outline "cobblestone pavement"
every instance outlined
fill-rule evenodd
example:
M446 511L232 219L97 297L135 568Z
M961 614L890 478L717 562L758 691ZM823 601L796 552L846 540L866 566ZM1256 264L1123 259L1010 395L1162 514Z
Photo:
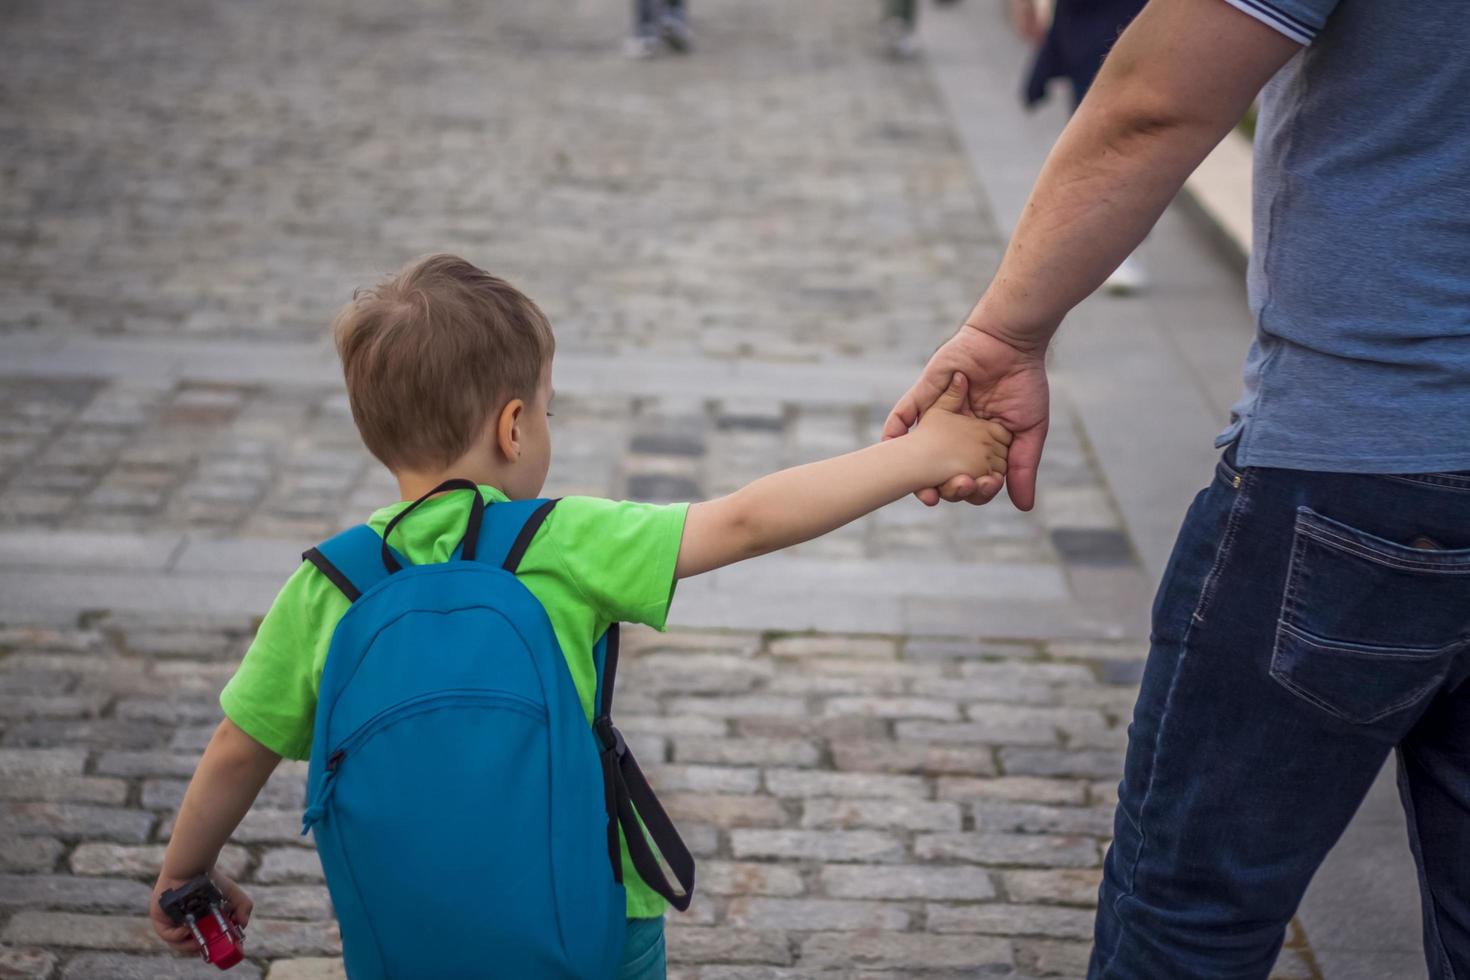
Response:
M0 791L0 976L79 979L208 976L206 966L162 956L141 913L176 804L219 711L214 699L299 550L394 497L393 486L358 447L331 361L324 325L352 288L426 250L454 249L522 284L550 313L559 337L556 461L547 492L693 500L722 493L772 468L854 448L874 438L886 408L993 267L1001 244L922 65L880 61L870 5L840 0L710 0L697 6L698 54L631 65L617 57L623 4L398 2L98 4L31 0L0 9ZM699 899L669 926L672 975L684 979L1080 977L1131 701L1144 654L1145 580L1062 385L1038 511L896 506L793 553L682 585L669 635L631 634L620 719L701 861ZM221 859L258 902L242 975L287 980L340 976L338 940L316 858L298 835L303 766L285 763ZM1310 953L1295 933L1277 971L1283 979L1316 976Z

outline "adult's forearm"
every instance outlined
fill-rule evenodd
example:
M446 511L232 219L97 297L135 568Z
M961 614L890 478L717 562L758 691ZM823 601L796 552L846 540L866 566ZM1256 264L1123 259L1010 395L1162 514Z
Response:
M1190 174L1218 140L1218 135L1180 122L1151 125L1143 116L1131 118L1099 104L1092 113L1080 109L1049 157L1026 204L997 274L967 320L1020 347L1043 347L1069 311L1094 291L1130 252L1139 245Z

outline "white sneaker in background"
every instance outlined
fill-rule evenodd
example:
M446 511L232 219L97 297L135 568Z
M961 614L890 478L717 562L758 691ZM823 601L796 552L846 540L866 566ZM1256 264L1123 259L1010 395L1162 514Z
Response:
M677 12L671 10L665 13L660 23L660 31L663 41L668 44L670 48L679 53L688 53L692 50L694 42L693 34L686 17L681 10Z
M651 35L636 35L627 38L624 42L623 52L625 57L631 60L647 60L656 56L660 47L659 39Z
M1137 294L1148 288L1149 278L1136 254L1130 254L1104 282L1103 289L1110 294L1120 296L1128 296Z

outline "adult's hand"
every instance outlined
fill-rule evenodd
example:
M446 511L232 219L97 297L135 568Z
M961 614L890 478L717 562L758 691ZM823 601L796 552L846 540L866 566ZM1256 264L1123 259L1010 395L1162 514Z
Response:
M968 410L976 416L999 422L1013 434L1004 483L1008 484L1010 499L1020 511L1033 507L1037 472L1049 420L1049 392L1044 363L1045 347L1011 341L998 332L966 322L953 337L937 350L909 391L897 401L885 424L883 438L888 439L905 435L945 391L956 371L968 378ZM917 495L926 505L935 506L941 499L985 504L1000 491L1003 481L993 478L954 477L943 486L922 491Z

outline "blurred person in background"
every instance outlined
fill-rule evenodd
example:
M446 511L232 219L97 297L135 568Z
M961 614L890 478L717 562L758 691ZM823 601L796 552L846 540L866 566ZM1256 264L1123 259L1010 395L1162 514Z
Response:
M641 60L656 56L664 45L678 53L688 53L693 47L693 36L689 24L686 0L633 0L633 33L625 43L625 53L630 59Z
M1046 99L1048 86L1053 79L1064 78L1070 83L1073 110L1079 105L1089 89L1113 43L1144 7L1146 0L1039 0L1011 0L1012 21L1023 38L1038 46L1024 89L1024 100L1027 108L1034 108ZM1147 286L1147 276L1135 252L1126 257L1104 283L1103 288L1115 294L1126 295L1137 293Z
M903 60L914 57L919 52L915 34L918 12L918 0L883 0L883 18L880 26L885 51L892 59ZM935 0L940 3L951 4L959 0Z

